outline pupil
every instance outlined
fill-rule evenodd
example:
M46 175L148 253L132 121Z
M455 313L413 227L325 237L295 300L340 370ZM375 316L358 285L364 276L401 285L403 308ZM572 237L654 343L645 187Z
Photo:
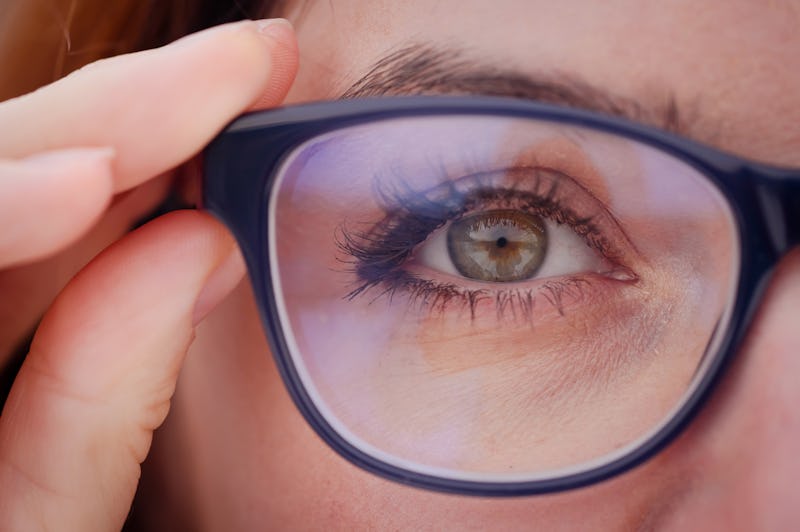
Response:
M503 248L507 245L508 241L507 240L505 237L501 237L497 239L496 244L498 248Z

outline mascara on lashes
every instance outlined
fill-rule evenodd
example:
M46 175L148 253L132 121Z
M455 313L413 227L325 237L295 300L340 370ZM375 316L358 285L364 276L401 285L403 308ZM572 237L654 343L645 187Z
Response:
M336 245L344 256L340 261L352 265L347 271L356 276L356 284L344 297L350 301L376 288L375 300L403 293L413 302L441 313L453 303L468 307L473 318L478 304L486 299L494 299L499 318L506 310L524 315L531 313L539 293L563 315L563 296L583 297L585 287L591 286L590 275L572 275L548 280L537 288L506 288L491 287L472 289L422 278L404 268L412 260L415 249L435 231L451 221L470 214L494 208L513 209L543 217L568 226L589 246L601 254L613 267L609 277L622 281L633 282L638 279L631 269L623 265L621 257L625 256L600 227L624 233L614 219L590 193L568 176L556 170L539 167L517 167L494 171L479 172L453 180L445 180L437 186L425 191L416 191L403 181L397 186L378 185L374 191L385 216L366 231L354 231L346 221L337 228ZM567 199L575 203L591 203L595 212L583 216L564 203ZM583 193L591 202L573 196ZM565 199L565 191L571 196Z

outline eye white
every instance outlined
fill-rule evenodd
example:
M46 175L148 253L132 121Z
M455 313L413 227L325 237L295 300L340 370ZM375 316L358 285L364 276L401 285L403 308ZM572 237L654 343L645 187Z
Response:
M585 241L568 226L564 224L558 224L548 219L544 219L547 237L547 246L544 259L540 267L531 279L535 279L566 276L580 273L595 272L603 272L604 261L598 252L588 246ZM435 231L422 243L417 248L414 255L418 263L433 270L457 277L464 278L457 270L450 257L447 242L447 233L450 227L449 223Z

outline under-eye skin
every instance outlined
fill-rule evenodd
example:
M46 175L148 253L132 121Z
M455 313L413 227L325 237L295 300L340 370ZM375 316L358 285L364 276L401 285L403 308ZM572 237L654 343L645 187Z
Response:
M379 221L346 220L337 228L337 244L341 254L338 260L349 265L347 271L356 278L345 298L351 300L366 296L371 303L384 298L391 302L403 295L408 303L438 314L454 308L467 309L473 318L479 306L492 301L499 317L508 311L531 319L535 307L544 302L563 315L567 300L578 302L589 295L597 282L632 284L639 280L632 266L634 253L627 236L617 221L592 194L570 177L554 169L537 167L515 167L477 173L457 178L440 180L440 184L428 190L416 191L405 185L389 189L376 187L383 216ZM593 255L594 269L546 276L537 274L548 253L558 246L545 224L562 232L567 231L582 242L586 253ZM447 234L447 250L453 260L452 272L426 264L422 252L438 234Z

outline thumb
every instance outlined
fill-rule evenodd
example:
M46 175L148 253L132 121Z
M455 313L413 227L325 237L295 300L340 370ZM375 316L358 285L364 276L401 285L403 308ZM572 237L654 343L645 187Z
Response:
M101 254L68 285L45 316L10 394L0 420L0 530L60 529L81 531L120 529L127 514L138 483L141 463L149 450L152 434L166 416L184 355L193 337L193 325L239 281L244 267L234 243L219 223L208 216L191 210L169 214L139 229Z

